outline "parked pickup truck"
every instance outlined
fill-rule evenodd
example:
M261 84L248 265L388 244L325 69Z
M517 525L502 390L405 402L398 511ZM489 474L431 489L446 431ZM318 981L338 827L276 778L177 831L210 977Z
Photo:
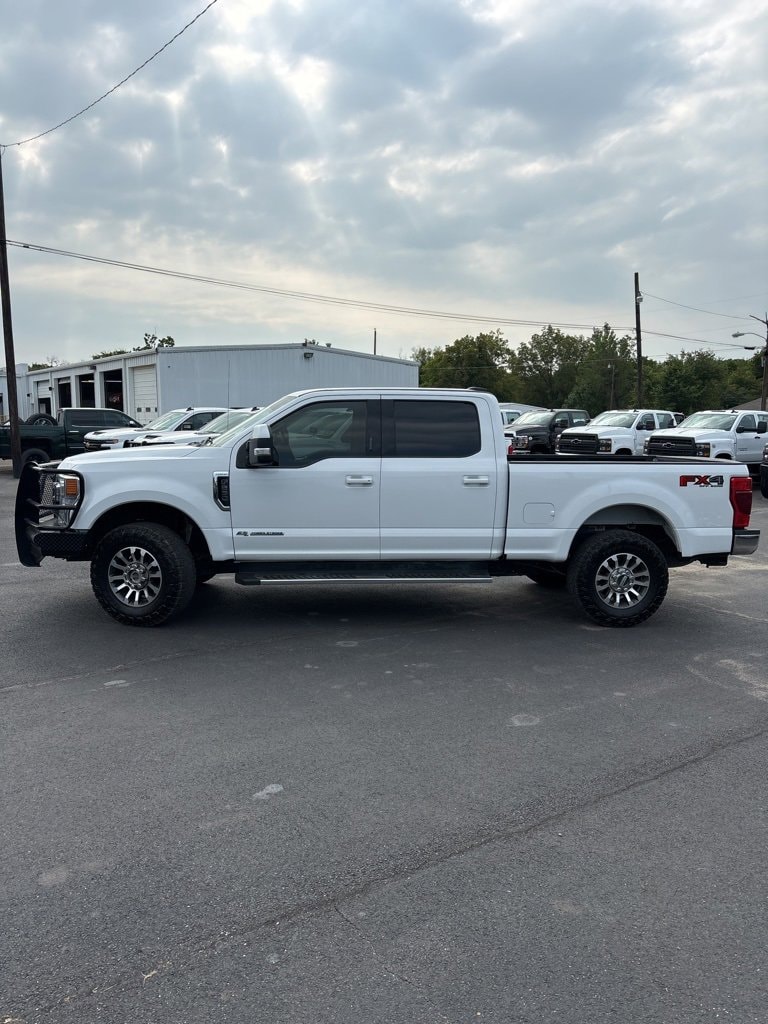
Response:
M557 451L564 453L589 453L626 455L643 453L644 439L659 428L673 427L676 421L674 413L666 410L625 409L606 411L595 417L586 428L572 427L563 431L557 441Z
M269 584L481 580L507 575L523 575L545 586L566 586L585 614L603 626L632 626L649 618L665 599L669 568L697 561L713 567L756 550L760 532L748 529L753 496L746 466L696 459L537 455L509 460L497 400L490 394L466 390L332 389L293 393L260 410L258 422L235 427L204 446L154 446L69 457L57 465L24 467L18 485L15 519L18 556L25 566L39 566L45 556L90 561L92 589L107 614L127 625L157 625L179 613L193 597L197 585L220 573L232 573L241 585Z
M56 419L42 413L34 418L39 422L22 424L18 427L20 434L22 466L29 462L40 463L62 458L85 451L84 436L96 428L112 427L117 428L141 428L140 423L122 411L108 408L82 408L66 407L59 410ZM0 427L0 459L8 460L12 458L10 428L7 423Z
M657 431L645 440L644 452L651 454L691 456L701 456L722 459L732 459L750 465L755 473L761 461L763 448L768 438L768 411L725 410L710 410L694 413L676 428Z
M564 430L573 427L583 427L591 421L587 410L563 409L550 409L525 413L518 418L511 427L506 428L505 433L509 443L509 453L551 453L555 451L558 439Z

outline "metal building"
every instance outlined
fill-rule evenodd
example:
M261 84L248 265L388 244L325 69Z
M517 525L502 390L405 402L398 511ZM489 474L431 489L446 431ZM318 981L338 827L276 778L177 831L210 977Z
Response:
M233 406L265 405L291 391L319 387L379 386L418 387L418 364L413 361L333 348L311 342L287 344L225 347L184 347L162 348L32 371L22 364L17 365L17 394L20 417L25 418L38 411L55 415L59 408L67 406L108 407L122 409L144 424L173 408L210 405ZM7 382L4 371L0 372L0 420L8 413Z

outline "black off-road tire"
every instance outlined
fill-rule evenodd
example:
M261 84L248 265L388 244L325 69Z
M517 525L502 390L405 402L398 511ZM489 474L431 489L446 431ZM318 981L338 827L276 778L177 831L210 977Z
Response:
M41 464L51 461L51 457L49 453L42 449L30 448L21 452L21 463L22 467L28 464Z
M55 425L57 421L55 417L45 413L34 413L27 418L24 422L30 425Z
M612 627L630 627L647 620L662 604L668 588L668 568L666 560L658 546L643 536L627 530L615 530L594 534L584 541L572 556L567 573L567 588L586 615L600 625Z
M760 476L760 491L763 497L768 498L768 471L761 467Z
M115 528L105 535L96 548L91 563L91 583L96 598L107 613L119 623L134 626L154 626L166 622L185 608L194 594L196 583L195 561L187 545L173 530L158 524L138 522Z

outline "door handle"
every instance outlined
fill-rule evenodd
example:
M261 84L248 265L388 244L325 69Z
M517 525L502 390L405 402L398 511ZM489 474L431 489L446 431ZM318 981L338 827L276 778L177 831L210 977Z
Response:
M465 475L463 478L463 484L466 486L488 486L490 482L490 478L484 475L473 476Z
M373 476L363 476L347 475L345 478L345 484L352 486L373 486Z

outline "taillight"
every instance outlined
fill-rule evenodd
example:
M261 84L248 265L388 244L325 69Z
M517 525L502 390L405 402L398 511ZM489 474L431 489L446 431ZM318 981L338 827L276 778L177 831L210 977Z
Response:
M733 510L733 529L748 528L752 507L752 482L749 476L731 477L730 484L730 500Z

